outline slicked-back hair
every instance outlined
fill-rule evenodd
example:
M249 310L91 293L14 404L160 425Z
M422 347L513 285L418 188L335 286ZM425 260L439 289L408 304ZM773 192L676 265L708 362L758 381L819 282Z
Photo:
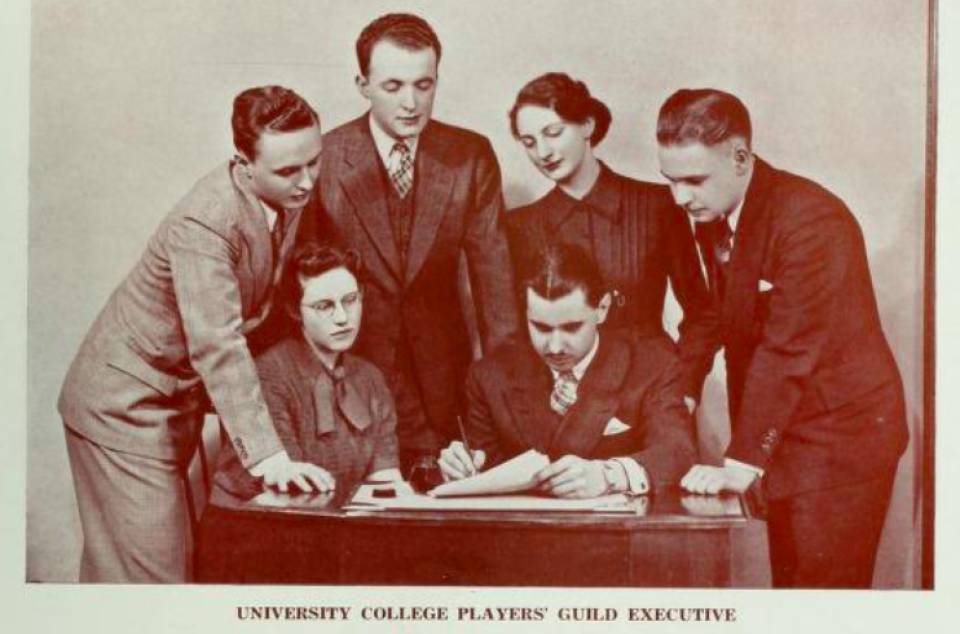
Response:
M343 250L335 246L315 241L308 241L297 247L284 272L280 292L288 313L295 321L299 321L300 311L299 307L303 297L303 288L306 281L338 268L344 268L356 278L359 288L361 283L362 267L361 258L358 252L351 250Z
M237 150L252 160L256 160L256 146L263 132L291 132L319 124L319 117L310 105L294 91L280 86L266 86L250 88L238 94L234 99L231 119L234 143Z
M555 300L565 296L579 288L583 290L589 305L595 308L599 306L601 299L609 290L593 257L585 250L577 245L567 244L550 244L539 251L529 260L527 269L523 277L522 288L526 297L526 289L530 289L539 296L548 300Z
M360 34L356 42L356 54L361 75L365 77L369 75L369 66L373 48L380 40L388 40L403 48L411 50L418 50L426 48L433 48L438 65L441 57L441 44L434 30L424 19L416 15L407 13L390 13L379 17L367 25Z
M749 113L744 104L734 95L719 90L709 89L682 89L676 92L665 101L660 110L657 125L657 140L660 145L676 145L691 142L697 142L709 147L727 140L732 137L743 137L749 147L752 141L752 131Z
M612 121L612 116L608 107L600 100L592 96L586 85L581 81L576 81L565 73L551 72L542 75L530 81L520 90L508 115L512 134L516 139L520 136L517 126L517 116L521 108L526 105L533 105L551 109L565 121L583 125L591 117L594 122L594 129L590 139L591 146L596 146L603 140Z

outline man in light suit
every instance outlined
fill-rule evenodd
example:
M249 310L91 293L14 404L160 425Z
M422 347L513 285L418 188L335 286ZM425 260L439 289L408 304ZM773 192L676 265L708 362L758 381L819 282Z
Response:
M183 582L189 578L185 502L181 475L196 445L199 427L208 397L245 467L267 484L286 490L290 482L309 490L323 479L312 464L292 462L283 450L263 398L247 340L270 311L274 291L320 167L321 135L317 113L293 91L275 86L244 90L234 101L232 124L237 156L201 179L160 224L138 263L112 295L88 333L67 374L59 399L84 536L80 580L103 582Z
M516 331L509 253L501 225L503 207L499 167L489 141L476 133L431 120L441 46L433 29L421 18L408 14L388 14L373 21L361 32L356 45L360 73L355 81L362 96L370 102L370 111L324 135L325 152L315 215L307 218L325 229L304 229L304 233L334 234L344 245L361 253L367 270L364 325L356 350L379 366L396 396L401 465L405 474L422 456L432 456L455 435L457 414L462 410L461 388L473 352L460 302L458 266L465 252L474 307L483 350L488 351Z
M534 254L528 277L523 281L529 341L505 346L472 365L467 384L468 413L465 430L471 453L457 440L441 452L439 463L445 479L462 479L482 467L491 467L533 448L548 455L552 462L536 475L542 491L560 497L593 497L615 492L642 494L677 481L694 461L693 424L683 400L685 383L680 365L670 344L659 337L641 337L629 330L599 331L611 307L611 293L592 258L579 245L553 244Z
M818 184L773 167L752 154L750 115L737 97L714 89L682 90L669 97L660 110L657 133L661 171L670 183L676 201L696 224L697 239L713 296L714 348L724 346L732 435L723 466L696 465L682 480L682 485L692 492L744 491L757 480L768 503L768 523L773 581L775 586L866 587L871 584L874 561L898 462L907 442L903 391L900 376L882 331L860 227L843 202Z

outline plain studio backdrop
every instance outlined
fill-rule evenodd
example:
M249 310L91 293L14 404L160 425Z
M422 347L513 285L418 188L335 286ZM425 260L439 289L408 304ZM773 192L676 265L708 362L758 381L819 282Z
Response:
M927 48L927 1L824 0L620 1L548 0L465 2L158 0L123 1L35 0L33 7L30 165L27 580L75 581L80 549L78 519L56 399L64 374L84 335L111 292L137 260L155 226L194 182L233 154L229 121L232 98L246 87L275 83L294 89L315 105L327 130L360 114L367 106L355 89L354 39L369 20L389 11L413 11L427 18L444 44L434 117L488 135L500 161L508 207L528 202L550 188L509 134L506 113L522 84L545 71L564 71L583 81L613 112L613 125L596 153L614 169L632 177L658 181L654 124L660 103L677 88L713 86L738 94L753 114L755 151L774 165L816 180L844 199L863 227L883 324L904 378L912 440L901 462L875 575L877 587L919 586L923 330L924 182ZM716 456L729 436L720 373L709 379L700 424L701 448ZM671 302L666 319L674 330L680 311Z

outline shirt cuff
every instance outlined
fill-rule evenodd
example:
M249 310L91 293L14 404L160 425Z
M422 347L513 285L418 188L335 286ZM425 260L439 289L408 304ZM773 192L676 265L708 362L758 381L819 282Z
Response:
M634 459L627 457L614 457L609 460L622 466L626 475L628 487L626 492L635 495L643 495L649 493L650 489L649 478L645 469Z
M731 458L724 458L724 467L732 467L744 469L753 472L759 477L763 477L764 473L763 469L747 463L741 462Z

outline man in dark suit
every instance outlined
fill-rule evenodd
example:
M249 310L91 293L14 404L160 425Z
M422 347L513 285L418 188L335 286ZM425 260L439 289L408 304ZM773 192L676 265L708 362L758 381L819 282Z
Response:
M552 462L537 474L541 490L560 497L593 497L613 492L646 493L659 486L675 483L693 463L695 454L691 419L683 401L685 381L671 346L658 337L639 337L626 330L599 333L611 305L611 294L601 278L597 265L581 247L568 244L546 246L533 259L529 275L524 281L529 342L508 344L472 366L467 385L468 415L465 428L472 454L457 440L441 452L439 464L446 479L459 479L484 466L494 466L532 448L548 455Z
M274 291L319 170L322 143L319 120L313 109L293 91L276 86L245 89L234 101L232 124L237 155L200 180L157 228L139 262L114 292L84 340L66 376L58 404L64 424L84 539L80 580L102 582L183 582L189 579L183 473L196 444L206 398L211 401L244 468L265 483L285 491L290 483L310 490L324 479L315 465L290 460L276 432L264 400L248 340L261 327L273 304Z
M312 211L310 220L322 227L304 231L335 235L344 245L361 253L366 270L364 323L356 351L380 366L396 396L401 464L405 474L420 457L434 454L455 435L463 381L474 351L460 304L459 269L461 254L465 252L481 345L487 351L516 331L509 255L501 224L503 208L499 168L488 139L472 132L431 120L441 46L432 28L422 18L407 14L388 14L373 21L361 33L356 45L360 72L356 81L360 94L370 102L370 111L324 135L324 158L319 185L322 207Z
M692 492L745 491L758 477L767 505L773 582L777 586L832 587L868 587L871 582L874 561L897 466L907 440L903 391L899 373L882 331L860 227L842 201L816 183L774 168L752 154L750 115L737 97L717 90L678 90L660 109L657 132L661 171L670 183L676 203L684 207L696 225L697 238L714 300L714 345L725 347L732 438L722 466L697 465L683 478L682 485Z

